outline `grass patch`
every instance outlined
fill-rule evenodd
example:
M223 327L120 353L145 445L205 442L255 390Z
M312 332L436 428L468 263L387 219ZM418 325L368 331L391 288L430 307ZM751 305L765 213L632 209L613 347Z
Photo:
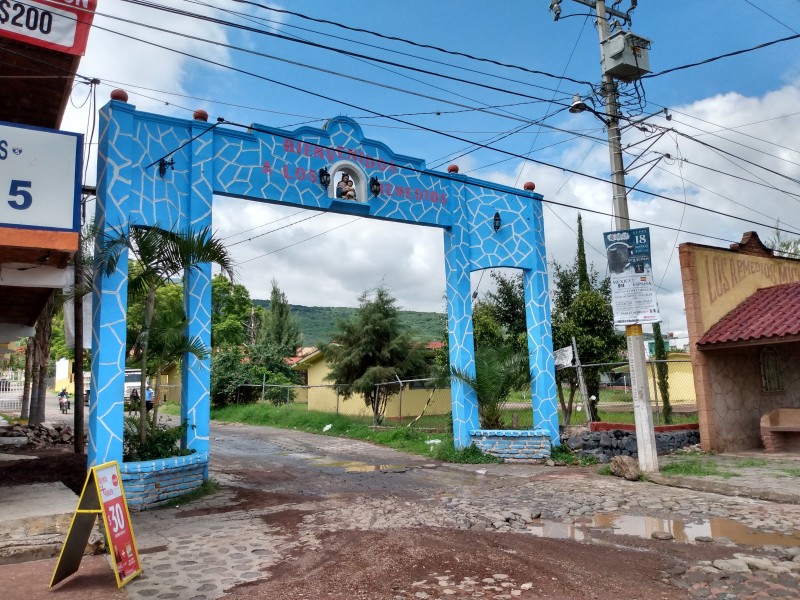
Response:
M246 405L233 405L222 408L212 408L211 417L216 420L282 428L318 434L362 440L410 453L426 456L447 462L476 463L500 462L493 457L484 455L478 448L455 450L452 433L426 433L414 428L409 429L403 426L376 430L372 428L364 421L340 415L308 410L305 404L288 404L277 406L267 403L258 403ZM439 440L439 443L429 444L433 440ZM328 431L323 430L330 425Z
M676 461L666 465L661 468L661 473L666 475L685 476L693 477L716 476L727 479L733 477L739 476L736 472L721 470L715 462L694 458L688 459Z
M200 487L181 496L173 498L160 507L173 507L189 503L221 490L221 485L215 480L209 479L204 481Z
M159 405L158 409L160 413L175 416L180 416L181 410L180 403L176 402L167 402L167 403Z
M577 455L565 445L561 444L560 446L551 446L551 460L564 463L568 465L590 466L598 463L597 457L591 456L581 456Z
M434 458L446 462L468 464L481 464L498 463L503 462L499 458L483 453L478 447L473 444L466 448L459 450L455 449L451 439L449 444L442 443L434 452Z
M612 476L611 466L607 464L599 468L597 472L599 475L608 476Z
M7 421L9 425L27 425L27 419L24 420L20 418L18 414L12 415L4 412L0 412L0 416Z
M732 466L738 468L764 467L769 465L769 461L765 459L745 458L741 458L733 461Z
M781 474L777 477L795 477L800 478L800 468L784 468L779 470Z

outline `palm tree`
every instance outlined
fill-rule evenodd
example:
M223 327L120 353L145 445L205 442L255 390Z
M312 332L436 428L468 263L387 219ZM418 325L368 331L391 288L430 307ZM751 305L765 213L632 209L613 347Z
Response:
M502 415L503 406L512 392L521 389L530 383L530 378L528 357L526 353L516 352L506 347L477 348L475 355L476 376L474 376L458 369L452 368L452 375L470 386L477 395L479 413L482 429L501 429L504 425Z
M232 281L234 276L232 259L226 247L212 233L209 227L198 230L191 229L181 232L168 231L156 225L150 228L132 226L126 231L115 228L101 237L101 249L96 258L97 270L107 276L113 274L124 251L128 250L135 263L135 268L129 273L128 290L133 297L145 298L144 322L138 342L141 352L141 368L140 398L145 399L148 357L149 336L155 310L156 291L161 287L168 284L175 278L199 268L203 263L216 263ZM140 441L144 443L147 433L146 402L140 402Z
M157 422L162 373L175 364L179 362L184 354L192 354L201 361L209 355L209 350L198 335L190 338L184 334L186 319L182 308L173 306L168 310L160 310L154 317L148 341L149 342L150 366L155 375L155 393L151 423L154 428Z

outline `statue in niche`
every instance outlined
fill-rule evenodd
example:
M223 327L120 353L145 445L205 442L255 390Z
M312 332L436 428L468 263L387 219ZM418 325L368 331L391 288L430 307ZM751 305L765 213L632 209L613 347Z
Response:
M342 173L342 179L338 182L336 190L336 197L351 200L355 200L356 198L355 188L353 182L351 181L348 173Z

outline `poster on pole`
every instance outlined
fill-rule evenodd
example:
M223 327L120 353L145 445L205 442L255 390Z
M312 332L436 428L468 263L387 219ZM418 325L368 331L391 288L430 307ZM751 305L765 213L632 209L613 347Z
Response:
M554 351L554 361L556 370L573 366L574 359L573 346L568 346Z
M109 551L112 557L117 584L120 588L142 572L141 566L117 462L114 461L93 467L89 471L63 547L50 584L51 588L77 571L90 536L98 515L102 517L107 539L110 545Z
M657 322L661 320L658 307L652 269L649 228L640 228L603 233L604 237L612 295L612 304L614 316L614 324L620 326Z

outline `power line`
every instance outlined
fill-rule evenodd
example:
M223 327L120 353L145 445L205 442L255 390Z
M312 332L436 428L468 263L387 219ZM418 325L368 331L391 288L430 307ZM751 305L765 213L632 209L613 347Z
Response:
M458 179L443 173L436 173L441 180L459 181L466 185L471 185L521 197L529 197L528 193L494 186L489 182L475 183ZM721 216L772 229L786 233L794 233L767 224L702 206L693 206L693 208ZM610 182L602 178L564 167L558 167L540 160L530 159L532 162L605 183ZM225 119L220 119L223 123L252 131L263 133L272 133L269 131L260 129L256 126L232 122ZM628 190L636 190L653 197L680 204L684 204L679 200L656 193L626 186ZM330 150L337 150L335 148L311 141L295 138L289 135L283 136L312 146ZM426 173L425 170L383 160L388 165L416 173ZM634 220L637 222L673 230L677 228L640 220ZM521 155L497 148L488 148L501 153L514 155L519 159ZM543 199L542 202L574 208L574 206ZM470 141L453 135L429 130L436 133L464 141ZM725 241L731 241L704 234L697 233L694 235ZM611 214L586 208L579 209L606 215ZM352 151L338 149L338 151L350 155L355 155ZM360 110L370 110L359 107L354 107ZM423 126L419 126L423 129L428 129ZM315 95L315 92L308 92Z
M751 52L777 44L782 43L800 38L800 33L794 35L767 42L751 47L727 53L696 62L664 70L659 72L643 75L640 79L645 79L657 77L670 73L695 67L707 64L726 58Z
M370 30L352 27L342 23L336 23L337 28L365 34L388 40L402 42L417 47L430 49L451 55L458 56L481 62L485 62L503 67L522 71L528 73L571 82L582 85L593 86L590 82L578 80L562 76L560 77L547 72L525 68L519 65L505 63L491 59L451 50L432 45L420 43L407 39L383 34ZM248 0L232 0L241 4L251 5L262 9L294 16L304 20L330 25L330 21L316 18L297 12L269 6Z
M610 182L599 177L577 172L542 161L529 158L525 156L437 130L387 115L319 93L247 71L212 60L199 57L193 54L151 42L146 42L151 45L185 56L251 76L280 86L363 111L430 132L463 142L475 145L488 150L492 150L518 158L567 172L573 172L578 175L606 183ZM698 206L697 209L766 227L771 226L704 207ZM638 191L654 197L680 203L678 200L656 193L640 189ZM113 33L139 41L139 39L126 34L109 30ZM225 120L226 123L242 126Z

